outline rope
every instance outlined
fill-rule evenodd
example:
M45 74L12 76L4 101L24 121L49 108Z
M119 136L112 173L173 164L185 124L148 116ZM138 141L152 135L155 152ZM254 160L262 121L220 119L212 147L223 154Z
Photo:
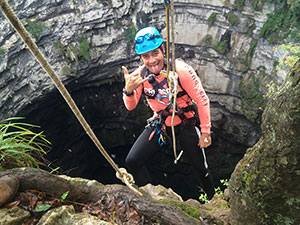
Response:
M126 170L120 169L117 166L101 144L93 131L83 116L69 93L58 76L43 55L19 19L15 14L9 5L5 0L0 0L0 4L1 10L10 23L19 35L23 40L29 49L36 59L48 74L67 103L85 131L105 158L115 170L118 175L117 177L123 181L129 188L138 194L142 195L140 192L133 188L132 184L134 183L134 180L130 178L131 174L128 174Z
M178 156L177 157L176 144L176 139L174 127L174 120L176 109L176 98L178 91L178 76L176 72L171 72L170 75L169 79L170 79L169 85L170 93L170 102L172 102L172 117L171 124L173 143L174 158L175 157L174 163L177 164L178 161L183 153L183 151L182 150ZM173 103L172 101L173 99Z
M174 158L175 158L174 162L176 165L178 161L183 153L183 151L180 152L179 156L177 156L176 145L176 138L174 126L174 119L176 111L176 103L178 88L178 76L176 73L175 68L175 31L174 33L175 27L175 15L174 4L174 0L171 0L167 2L165 0L166 15L167 37L166 43L167 61L167 78L169 83L169 87L170 93L169 100L172 104L172 112L171 127L173 144L173 148ZM172 46L172 73L168 72L170 71L169 66L170 62L169 55L169 35L170 31L169 24L169 4L171 7L171 24Z
M166 24L167 28L166 33L166 49L167 65L167 81L169 82L170 65L170 57L169 52L170 54L169 45L170 39L169 22L169 1L167 1L165 0L166 19Z

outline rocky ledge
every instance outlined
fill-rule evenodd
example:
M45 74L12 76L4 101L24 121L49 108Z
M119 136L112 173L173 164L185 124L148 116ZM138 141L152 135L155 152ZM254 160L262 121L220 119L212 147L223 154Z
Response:
M228 224L229 206L227 201L223 197L216 195L208 204L202 205L197 201L191 199L185 202L175 193L171 189L167 189L161 186L154 186L149 184L139 189L144 196L140 196L133 192L128 187L121 185L103 185L95 181L85 179L54 175L38 169L26 168L21 168L0 172L0 180L9 177L20 182L17 194L8 192L1 192L1 197L8 193L11 200L7 202L0 210L0 224L10 225L27 223L48 225L89 224L131 224L170 224L178 225L187 224L191 225L195 224ZM52 199L46 199L46 196L52 196ZM3 186L0 182L0 188Z

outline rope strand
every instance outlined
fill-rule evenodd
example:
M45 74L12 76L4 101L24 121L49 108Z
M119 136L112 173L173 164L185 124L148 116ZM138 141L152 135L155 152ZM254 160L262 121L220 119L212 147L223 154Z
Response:
M169 4L166 5L167 25L167 44L166 42L167 48L167 75L169 86L170 94L169 101L172 105L172 110L171 127L173 144L173 148L174 158L175 158L174 162L176 165L178 161L183 153L183 151L180 152L179 156L177 156L176 138L174 126L174 121L176 110L176 103L178 88L178 77L176 73L175 56L175 17L174 0L171 0ZM170 31L169 24L169 5L170 3L171 19L171 25L172 47L172 73L169 74L169 66L170 62L169 55L169 35Z

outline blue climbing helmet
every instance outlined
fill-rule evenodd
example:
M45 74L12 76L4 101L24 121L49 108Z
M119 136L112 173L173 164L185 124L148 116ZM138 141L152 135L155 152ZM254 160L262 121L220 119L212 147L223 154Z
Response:
M135 36L135 45L136 53L138 54L142 54L153 50L159 47L163 42L163 40L159 32L156 28L152 27L147 27L138 31L136 35Z

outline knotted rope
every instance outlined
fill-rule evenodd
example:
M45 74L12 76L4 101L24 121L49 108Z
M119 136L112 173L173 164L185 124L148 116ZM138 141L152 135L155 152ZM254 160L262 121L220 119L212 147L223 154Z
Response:
M176 142L176 138L174 126L174 119L176 111L176 102L178 90L178 76L175 69L176 68L175 61L175 15L174 4L174 0L168 0L170 1L165 1L166 15L167 36L166 45L167 51L166 49L167 57L167 77L169 86L169 90L170 94L169 97L169 101L172 105L172 112L171 127L173 144L173 148L174 158L175 158L174 162L176 165L178 161L183 153L183 151L182 150L178 156L177 157ZM169 38L170 34L169 21L169 8L171 8L171 24L172 46L172 73L170 73L170 69L169 48L170 43Z
M176 144L176 139L174 127L174 119L176 111L176 102L178 90L178 76L176 72L171 72L169 76L169 87L170 93L169 98L169 102L171 102L172 106L172 112L171 127L172 133L173 145L174 159L175 157L174 163L177 164L178 160L179 160L183 153L183 151L182 150L178 156L177 157Z
M124 168L119 169L112 159L106 151L87 122L83 116L69 93L58 76L53 69L39 49L19 19L15 14L9 5L5 0L0 0L0 4L1 10L10 23L22 39L36 59L47 73L50 77L57 88L67 103L85 131L105 158L116 171L116 176L128 186L132 190L138 194L142 195L139 191L135 189L132 185L134 182L132 175L128 173Z

